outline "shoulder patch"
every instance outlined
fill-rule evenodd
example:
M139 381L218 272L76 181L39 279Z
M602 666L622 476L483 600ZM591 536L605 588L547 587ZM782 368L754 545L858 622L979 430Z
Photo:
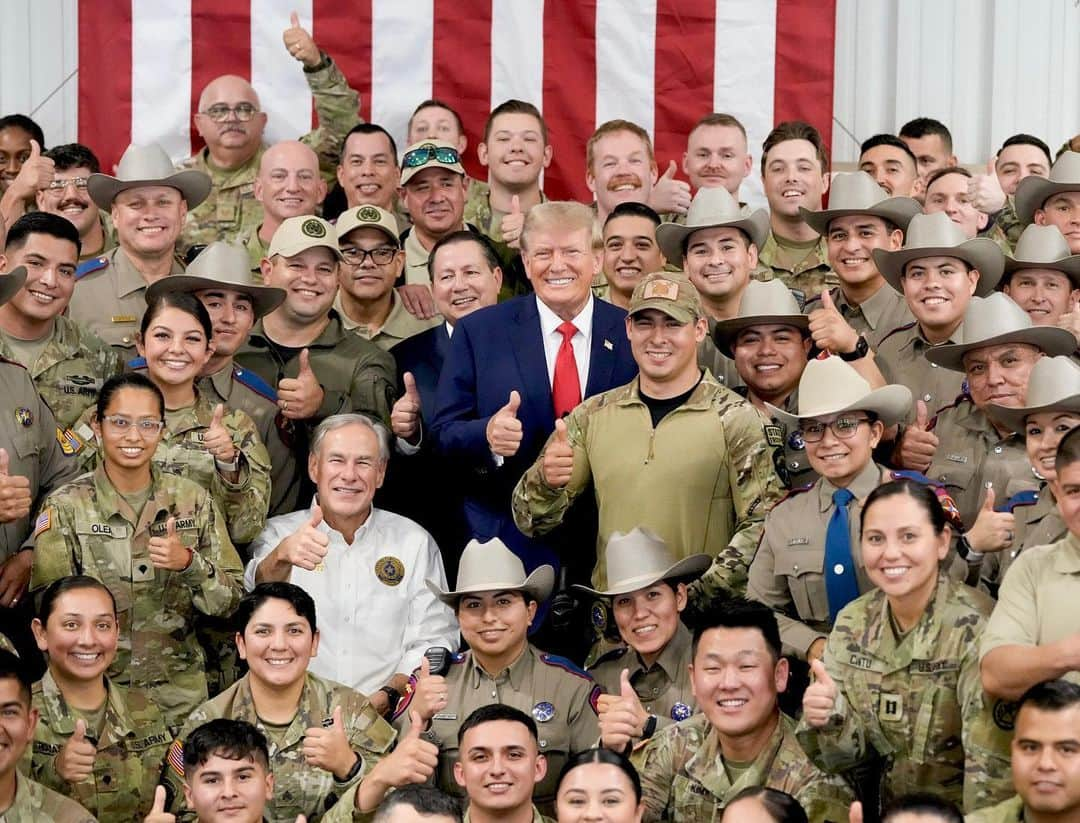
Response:
M32 537L35 537L51 528L52 522L52 509L46 506L41 512L36 520Z
M184 778L184 766L183 755L184 749L183 742L179 739L175 739L169 749L167 755L167 761L170 768L182 779Z
M602 693L602 689L599 685L595 685L591 691L588 700L589 704L596 715L599 716L599 710L598 706L600 697Z
M70 429L63 429L57 426L56 431L56 438L63 454L69 456L78 453L83 448L84 442Z
M540 657L541 662L547 665L559 668L569 673L582 678L591 682L592 678L589 674L570 660L564 657L543 653Z
M232 374L233 379L251 390L276 404L278 399L276 390L253 372L234 365Z
M83 262L77 266L75 276L76 282L89 274L102 269L108 265L108 258L104 256L100 256Z
M1012 513L1016 507L1035 505L1039 498L1038 492L1034 490L1024 490L1010 497L1003 505L998 507L998 511L1003 512Z
M592 668L603 663L614 661L620 659L627 653L628 649L627 647L616 647L601 655L593 664Z
M129 360L127 364L130 369L134 370L141 369L145 369L147 366L145 358L141 356Z
M809 491L814 487L816 480L803 486L793 488L787 491L773 506L774 509L786 500Z
M951 524L962 531L964 527L958 507L954 500L948 492L944 485L914 470L891 470L891 476L892 480L905 479L921 484L931 486Z
M879 346L892 336L900 332L913 328L916 324L917 320L912 322L899 326L886 334L879 343Z

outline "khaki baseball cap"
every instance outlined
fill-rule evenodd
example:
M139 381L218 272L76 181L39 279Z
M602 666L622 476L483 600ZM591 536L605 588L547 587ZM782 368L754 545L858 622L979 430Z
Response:
M464 176L465 172L457 146L447 141L435 139L425 139L407 146L402 157L402 169L400 182L403 187L413 177L421 171L428 168L442 168L450 170Z
M681 274L660 271L648 274L637 284L632 295L628 313L632 315L646 309L657 309L681 323L688 323L704 316L704 311L698 292L691 282Z
M339 216L336 225L338 239L343 238L350 232L358 228L369 228L378 229L384 232L395 246L400 246L396 220L392 213L375 205L365 204L348 209Z
M338 244L338 235L335 227L324 219L314 216L301 216L290 217L282 222L272 237L267 253L268 258L278 255L293 257L311 248L322 247L332 251L338 261L343 260Z

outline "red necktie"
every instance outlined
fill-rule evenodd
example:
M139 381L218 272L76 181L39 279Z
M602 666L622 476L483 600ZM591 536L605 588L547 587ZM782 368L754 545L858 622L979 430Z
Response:
M552 390L554 410L556 418L561 418L581 402L581 390L577 364L571 340L578 330L570 321L562 323L556 330L563 336L556 358Z

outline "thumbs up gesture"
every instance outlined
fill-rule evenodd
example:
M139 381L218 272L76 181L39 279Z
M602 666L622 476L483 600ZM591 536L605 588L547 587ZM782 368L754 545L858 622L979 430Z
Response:
M677 170L676 162L671 160L665 172L654 182L648 204L657 212L663 214L675 214L686 215L691 202L690 186L688 182L676 179L675 174Z
M815 681L806 688L803 700L803 712L804 718L812 727L821 728L829 722L834 712L838 693L837 685L828 674L824 664L821 660L815 659L809 664Z
M84 720L78 719L75 724L75 731L54 758L54 766L58 774L68 783L77 783L89 777L93 774L94 761L96 756L96 747L86 736L86 724Z
M836 307L829 289L825 288L821 293L821 306L809 314L809 329L814 342L818 349L836 354L848 354L854 352L857 346L859 335L847 322Z
M223 404L218 404L215 408L210 424L203 434L203 445L214 457L217 462L231 464L236 458L237 451L228 430L223 424L224 408Z
M166 811L166 790L164 786L158 785L155 789L155 793L153 805L149 814L143 819L143 823L175 823L176 816Z
M317 529L323 518L319 503L312 506L310 519L291 535L280 542L274 551L279 561L313 572L323 561L328 552L329 535Z
M308 419L316 415L325 397L325 393L311 367L309 350L305 348L299 354L299 370L296 378L284 378L279 381L278 390L279 405L285 417L296 420Z
M339 782L344 782L359 756L352 748L347 737L341 708L339 704L332 712L332 722L327 726L315 726L306 730L302 745L302 751L307 764L331 772Z
M555 430L543 452L542 470L545 483L553 489L565 487L569 483L573 473L574 453L573 448L569 441L567 427L564 419L556 419L555 424Z
M972 176L968 183L968 199L973 207L984 214L993 214L1002 209L1006 201L1006 196L997 177L996 170L996 156L988 161L985 173Z
M50 158L43 156L41 147L36 140L30 139L30 152L15 178L11 182L9 188L17 199L25 201L33 199L38 191L47 189L55 174L55 162Z
M425 724L430 721L435 714L445 708L448 702L448 685L444 676L431 674L429 658L423 657L417 675L412 699L409 704L410 711L416 713Z
M12 522L29 515L32 503L32 499L29 479L21 475L11 475L10 470L10 458L6 449L0 447L0 523Z
M1068 311L1060 315L1055 325L1073 333L1080 346L1080 299L1071 296L1068 305ZM1074 290L1073 295L1077 294Z
M362 812L370 812L377 806L390 789L410 784L421 784L428 781L436 769L439 759L439 750L437 746L421 737L426 722L413 709L410 713L410 725L404 735L400 737L393 752L380 760L361 782L355 797L355 808Z
M1012 513L995 511L995 492L993 486L988 486L986 493L986 497L973 526L964 534L972 549L981 553L996 552L1008 548L1013 545L1015 534L1015 517Z
M421 407L421 398L413 376L410 372L405 372L403 378L405 389L404 395L395 402L391 414L391 425L394 435L409 442L415 442L419 432L419 422Z
M522 398L517 390L510 391L508 402L489 419L486 429L486 435L489 446L493 453L505 457L511 457L518 451L523 437L523 430L521 421L517 419L517 414Z
M288 51L293 58L303 63L305 67L313 68L321 62L321 54L310 33L302 27L297 13L293 11L290 16L290 25L283 33L283 42Z
M511 199L511 211L503 217L500 226L500 230L503 241L512 248L520 248L520 237L523 227L525 216L521 208L519 195L513 195Z
M628 669L623 669L620 675L620 689L618 697L611 696L606 701L603 695L598 703L598 719L602 746L621 753L642 735L648 716L630 682Z
M939 438L930 430L930 417L925 402L917 400L917 413L915 423L905 428L896 449L897 462L904 468L926 473L930 466L939 444Z
M167 519L165 536L152 536L148 542L148 551L152 565L157 569L176 571L182 571L189 567L192 557L192 552L184 546L177 533L176 524L176 518L171 516Z

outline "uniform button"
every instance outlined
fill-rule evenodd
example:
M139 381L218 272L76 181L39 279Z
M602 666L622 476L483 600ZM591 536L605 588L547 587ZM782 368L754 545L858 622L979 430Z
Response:
M793 565L793 570L794 572L798 572L799 568L800 567L796 564Z
M934 368L938 368L938 364L936 363L931 363L931 367Z
M839 575L844 573L844 565L839 563L834 565L833 570L834 574Z
M940 482L945 483L947 479L947 475L943 474L939 476L939 480Z
M931 400L932 395L930 393L926 393L923 397L924 402L930 402Z
M791 461L789 464L789 468L794 470L799 468L801 464L797 461Z
M107 774L106 774L102 777L102 781L105 785L109 785L111 782L111 775Z
M131 341L131 338L127 336L123 336L125 337L122 337L122 343L126 345L130 345Z
M994 454L998 454L1002 453L1003 448L999 445L994 447Z
M497 692L493 690L491 694L492 699L493 698L497 698Z

